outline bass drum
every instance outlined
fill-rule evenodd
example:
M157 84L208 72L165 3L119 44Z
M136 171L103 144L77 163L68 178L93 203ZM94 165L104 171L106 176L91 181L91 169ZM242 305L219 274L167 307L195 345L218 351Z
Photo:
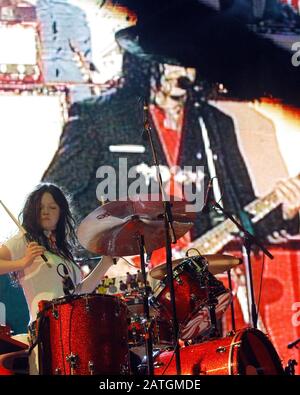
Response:
M282 375L284 372L280 359L274 347L265 334L258 330L254 329L244 329L237 332L235 335L185 347L180 350L181 367L183 375ZM173 351L165 351L156 356L154 363L154 375L176 375L176 363L173 357Z

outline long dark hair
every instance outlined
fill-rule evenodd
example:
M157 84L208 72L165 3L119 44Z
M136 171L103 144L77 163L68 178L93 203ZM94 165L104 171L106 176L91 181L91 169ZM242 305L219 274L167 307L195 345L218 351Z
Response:
M23 209L20 215L21 222L28 234L26 236L28 241L33 240L44 246L49 251L69 260L73 261L72 249L75 248L77 240L75 232L75 221L72 215L67 196L59 187L54 184L46 183L40 183L35 189L27 198ZM40 223L40 218L41 200L44 193L49 192L60 209L60 215L56 229L56 245L57 249L55 251L51 246L48 239L43 230Z

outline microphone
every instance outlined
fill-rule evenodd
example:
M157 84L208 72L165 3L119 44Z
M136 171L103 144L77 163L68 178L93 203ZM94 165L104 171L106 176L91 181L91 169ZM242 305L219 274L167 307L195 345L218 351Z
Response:
M212 177L209 181L205 197L204 202L203 208L202 208L201 212L204 213L208 213L210 208L210 204L213 200L213 179Z
M300 339L299 337L296 341L292 342L287 345L287 348L290 349L294 347L299 343L300 343Z
M63 290L65 295L70 295L71 291L74 291L75 288L72 280L69 275L69 272L67 268L64 264L61 264L63 268L64 275L63 280Z

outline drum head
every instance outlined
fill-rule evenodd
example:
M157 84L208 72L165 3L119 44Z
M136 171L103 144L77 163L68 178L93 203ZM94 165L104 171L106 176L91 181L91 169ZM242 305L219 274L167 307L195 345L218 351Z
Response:
M237 351L237 360L238 374L245 375L280 375L284 373L280 359L272 343L264 333L256 329L246 329L248 330L241 331L235 336L232 344L235 348L235 341L239 340L239 347L236 347Z

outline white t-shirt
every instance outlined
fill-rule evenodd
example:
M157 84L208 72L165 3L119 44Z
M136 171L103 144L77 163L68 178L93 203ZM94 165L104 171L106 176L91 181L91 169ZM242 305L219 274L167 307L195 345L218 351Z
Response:
M48 260L46 263L41 257L36 258L31 265L27 267L23 270L18 272L20 284L21 284L27 302L30 315L30 323L35 320L39 311L38 304L40 300L52 300L64 296L62 277L61 278L57 272L57 266L62 262L68 269L69 275L75 285L79 284L81 280L81 273L79 267L63 258L47 251L44 254ZM10 252L12 260L16 260L21 258L25 255L26 245L27 245L25 237L22 233L19 233L4 243ZM62 267L59 273L63 274Z

